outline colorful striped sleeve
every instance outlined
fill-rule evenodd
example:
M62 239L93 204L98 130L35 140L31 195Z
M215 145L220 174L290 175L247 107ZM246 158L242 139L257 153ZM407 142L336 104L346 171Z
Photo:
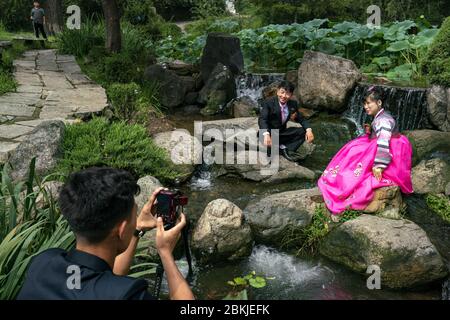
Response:
M389 146L393 128L394 128L394 124L387 119L380 119L376 124L375 129L375 133L377 137L377 150L376 155L373 166L379 168L385 169L390 163L392 159Z

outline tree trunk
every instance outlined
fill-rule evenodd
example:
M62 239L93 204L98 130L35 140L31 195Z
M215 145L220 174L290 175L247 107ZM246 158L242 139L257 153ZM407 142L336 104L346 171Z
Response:
M110 52L119 52L121 49L121 36L120 19L120 15L116 0L102 0L102 5L106 22L106 41L105 48Z
M46 21L45 26L49 34L52 35L62 32L63 20L62 0L47 0L43 2L43 8L45 12L45 17Z

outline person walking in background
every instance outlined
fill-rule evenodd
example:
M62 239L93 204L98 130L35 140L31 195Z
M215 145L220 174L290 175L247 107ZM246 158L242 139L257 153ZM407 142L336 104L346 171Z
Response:
M45 19L45 14L44 9L41 8L39 2L35 1L33 9L31 11L31 15L30 19L32 20L35 33L37 39L38 38L39 40L40 34L41 32L42 34L44 39L47 40L47 36L44 29Z

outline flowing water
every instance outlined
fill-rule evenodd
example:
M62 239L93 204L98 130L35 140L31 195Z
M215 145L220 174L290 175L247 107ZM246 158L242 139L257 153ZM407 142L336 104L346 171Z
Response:
M426 89L418 88L411 88L384 86L377 86L382 89L384 100L384 108L391 113L396 120L398 124L400 131L407 130L422 129L430 127L428 120L427 105L427 98ZM363 124L372 122L370 118L365 112L363 106L365 98L370 84L358 84L351 96L347 109L344 116L353 121L357 126L361 133Z
M395 291L383 288L379 290L368 290L366 284L367 276L357 274L327 259L320 257L306 257L298 258L291 254L272 248L257 244L249 257L237 262L202 266L194 264L194 275L190 282L198 298L209 299L221 299L229 293L232 288L226 283L236 277L243 276L253 271L260 275L275 278L267 281L267 286L260 289L249 289L249 299L441 299L441 287L435 287L417 292ZM243 210L250 201L269 195L285 191L314 187L316 182L295 181L279 184L264 184L231 177L214 178L211 173L211 167L202 164L197 170L192 179L180 188L190 197L186 211L194 225L209 202L219 198L229 199ZM353 96L346 117L327 115L321 115L310 120L315 133L316 152L304 161L303 165L320 174L336 152L347 142L357 135L360 114L356 107L364 93L365 87L360 85ZM282 78L280 74L260 75L249 74L237 79L238 91L239 96L247 95L256 101L260 98L263 87ZM423 125L423 114L417 109L423 98L424 92L410 92L401 95L409 105L414 105L417 116L410 115L401 118L403 125L415 127ZM193 120L201 120L196 116L188 116L180 114L173 117L178 127L186 129L193 133ZM181 259L178 263L183 273L187 275L187 264ZM168 287L163 283L163 293ZM399 102L395 107L404 108ZM347 119L350 113L355 119Z

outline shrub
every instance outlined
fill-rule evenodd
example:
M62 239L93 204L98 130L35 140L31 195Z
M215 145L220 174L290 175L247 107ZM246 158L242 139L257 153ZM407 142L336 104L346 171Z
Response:
M178 174L173 165L168 158L164 150L155 145L147 135L145 128L139 125L128 125L123 122L110 123L106 120L102 118L97 118L87 123L81 123L72 125L67 127L63 143L64 154L63 159L59 162L58 169L65 174L85 168L93 166L108 166L128 170L137 177L141 177L147 175L151 175L156 177L162 181L168 182L176 178Z
M107 94L110 101L111 101L113 114L118 119L126 121L130 121L137 112L138 101L140 94L140 87L136 83L132 82L127 84L112 84L107 90Z
M98 20L93 16L82 22L80 30L76 30L64 29L62 33L58 34L56 38L58 48L61 53L68 54L72 54L78 57L82 57L88 54L93 47L97 46L104 45L105 41L105 25L103 20L96 21Z
M17 84L11 74L0 70L0 96L8 92L11 92L16 90Z
M442 86L450 87L450 16L444 22L439 32L431 45L427 54L421 63L422 70L428 77L429 81L433 84L444 85Z
M130 56L124 53L120 53L118 54L114 54L110 56L105 58L104 63L104 73L106 80L110 83L118 82L119 83L127 83L132 81L137 78L140 78L137 73L138 73L137 67L135 63Z

